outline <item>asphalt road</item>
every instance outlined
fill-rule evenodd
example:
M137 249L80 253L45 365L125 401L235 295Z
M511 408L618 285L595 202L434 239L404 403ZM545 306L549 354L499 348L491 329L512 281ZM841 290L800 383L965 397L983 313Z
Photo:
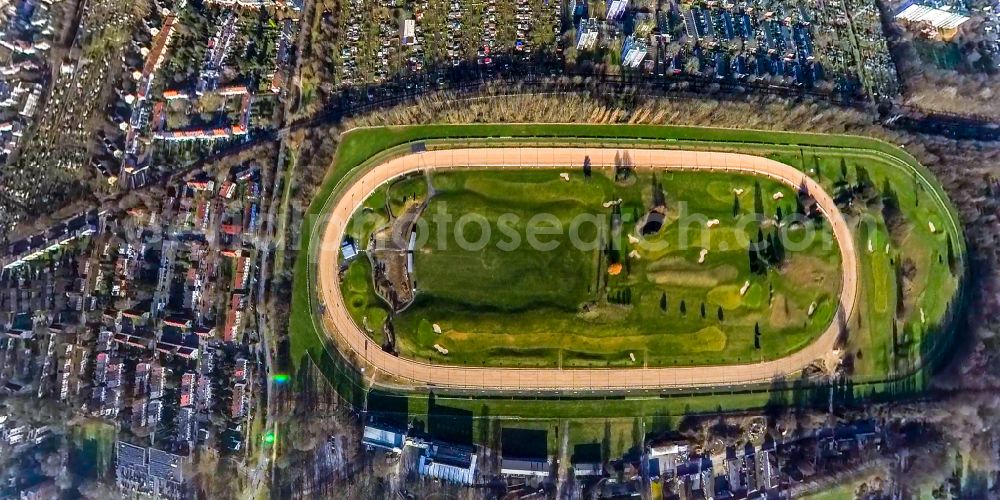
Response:
M570 390L588 391L693 387L718 387L764 382L798 372L815 361L827 357L836 347L842 328L854 312L859 290L858 262L853 237L847 223L831 197L814 181L795 168L766 158L734 153L639 149L563 148L468 148L415 153L388 160L374 167L329 203L330 211L315 255L318 271L315 281L323 306L323 324L327 334L334 337L339 348L353 351L366 362L369 376L376 372L392 378L391 386L407 385L419 387L478 389L491 391ZM804 185L816 200L820 209L829 220L842 256L842 286L838 311L832 324L811 344L785 358L749 364L687 367L562 369L471 367L437 365L395 356L380 350L355 323L344 305L338 278L340 259L339 246L350 218L360 204L379 186L401 175L418 170L440 170L462 168L561 168L572 175L579 175L585 157L589 156L593 167L614 167L616 154L629 155L635 168L681 170L743 172L766 176L795 188Z

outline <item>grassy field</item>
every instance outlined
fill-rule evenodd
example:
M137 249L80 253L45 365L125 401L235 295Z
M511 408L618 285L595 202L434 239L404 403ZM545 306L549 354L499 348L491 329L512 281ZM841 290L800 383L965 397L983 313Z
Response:
M859 175L869 177L875 200L864 200L862 195L846 210L855 226L856 244L859 251L864 298L859 302L861 312L850 325L849 345L857 373L867 375L907 372L920 357L930 339L924 335L937 329L947 315L951 300L958 292L962 249L961 236L948 229L949 207L937 202L932 188L921 183L914 173L887 167L867 154L856 152L833 156L809 149L804 149L797 154L771 154L771 158L802 168L833 194L842 183L857 184ZM887 191L897 201L898 215L888 214L884 200Z
M346 306L359 325L368 332L372 339L380 345L385 341L382 326L388 316L388 311L383 301L375 292L372 285L372 266L366 258L355 259L342 278L341 287Z
M903 213L913 222L911 236L899 241L911 241L913 247L926 247L911 285L914 306L905 314L913 334L902 343L909 352L924 354L924 346L948 345L947 311L961 305L961 295L954 304L949 290L955 290L964 265L965 245L957 215L934 176L904 151L888 143L864 137L685 127L602 125L436 125L355 130L345 136L331 170L307 212L314 217L323 213L331 194L368 166L405 150L389 151L394 147L422 140L438 147L491 144L585 145L702 149L742 152L767 156L810 171L815 157L821 162L820 179L831 184L842 158L848 162L848 175L854 177L857 164L864 164L877 186L888 177L897 191ZM437 394L438 403L468 410L477 420L506 416L541 416L552 418L677 415L759 407L774 401L793 403L794 394L758 388L751 392L696 394L665 398L647 395L628 399L581 395L573 399L452 397L445 400ZM313 312L313 284L308 252L301 252L296 262L290 325L290 357L297 366L307 359L317 364L345 399L358 405L369 396L383 393L362 388L358 374L325 338ZM926 378L925 371L888 373L867 354L885 348L885 342L892 340L892 331L866 321L850 335L851 348L865 351L856 368L856 383L847 391L857 398L883 398L919 389ZM412 415L427 415L428 395L419 393L394 396L404 402L402 412ZM938 254L951 238L957 272L947 272ZM306 224L302 232L303 249L308 248L317 227ZM935 234L924 230L930 220L938 220ZM922 328L916 328L913 318L921 319ZM859 212L874 211L868 207L859 207ZM897 382L881 383L887 377ZM902 352L894 345L891 352Z
M616 419L604 419L603 421L573 422L569 425L571 449L571 461L576 463L597 462L623 456L631 450L641 446L645 440L643 429L648 432L658 432L672 429L675 422L666 422L666 427L656 425L656 419L648 419L645 423L639 418L618 418Z
M809 500L854 500L856 497L855 493L863 481L858 481L847 484L838 486L822 492L809 495L802 498Z
M510 172L478 171L436 173L430 178L435 190L417 238L427 241L416 253L417 302L393 319L401 355L448 364L561 367L600 366L659 366L742 362L783 356L805 345L830 324L839 290L839 255L828 226L819 223L815 242L801 251L788 252L782 265L762 274L750 273L747 246L760 227L755 221L744 228L737 223L753 211L755 192L760 191L767 235L776 232L775 213L791 214L797 209L793 190L774 181L736 174L676 172L658 176L640 170L624 185L614 181L612 172L598 171L588 178L579 171L563 182L555 170ZM363 304L357 276L370 266L366 259L357 259L341 286L358 323L380 331L371 320L384 305L372 291ZM504 246L527 234L528 221L539 213L550 214L564 230L543 238L552 251L521 244L513 252ZM665 226L639 244L641 218L653 207L654 188L667 196ZM605 250L612 210L602 203L619 199L622 223L613 258ZM392 185L388 190L424 196L427 183L412 178ZM478 223L442 225L433 221L441 214L456 222L465 214L478 214L486 229ZM622 275L610 276L606 271L610 258L624 263ZM796 242L807 229L784 227L788 239ZM573 231L573 220L582 213L593 217ZM509 235L498 226L503 217L513 217L519 222L505 225ZM761 326L760 348L755 348L755 325ZM432 348L436 343L451 351L445 357ZM483 248L470 250L460 242L479 242ZM573 244L574 235L590 245L584 249ZM714 218L720 223L709 230L704 223ZM752 283L744 296L739 293L746 282ZM437 323L443 334L435 334L431 325ZM813 302L817 305L812 317L807 314ZM594 220L603 220L600 232Z

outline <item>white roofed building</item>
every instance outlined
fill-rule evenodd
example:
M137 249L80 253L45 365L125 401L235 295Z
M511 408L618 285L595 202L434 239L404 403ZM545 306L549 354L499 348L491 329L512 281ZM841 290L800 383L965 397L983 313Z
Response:
M971 19L957 8L947 5L934 6L912 0L906 0L895 10L893 17L898 21L903 21L916 25L931 26L923 31L931 37L949 39L953 36L958 28Z

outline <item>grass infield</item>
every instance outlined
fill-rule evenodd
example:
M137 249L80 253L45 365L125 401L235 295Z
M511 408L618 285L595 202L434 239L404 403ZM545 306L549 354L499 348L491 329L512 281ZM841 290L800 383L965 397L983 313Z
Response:
M792 214L797 209L793 189L769 179L737 174L638 171L624 183L616 183L610 171L594 171L588 178L576 169L567 182L557 176L563 169L524 171L466 170L406 179L412 204L423 200L430 183L435 191L424 213L425 228L417 233L425 242L415 253L416 302L392 319L401 355L442 364L480 366L587 367L667 366L735 363L782 357L806 345L832 322L840 285L840 256L828 225L819 220L804 225L778 227L774 214ZM365 258L353 260L341 290L357 323L366 327L375 342L383 341L382 326L390 311L371 288L370 264ZM809 229L817 232L808 248L786 253L783 265L761 273L751 273L747 246L759 229L769 235L781 232L791 241L800 240ZM530 219L544 213L564 229L539 241L553 250L536 249L523 240ZM637 243L643 217L651 209L654 189L665 196L663 228L646 237L647 247ZM622 230L615 236L609 234L611 209L602 205L607 200L621 200ZM740 219L751 216L757 191L768 221L740 227ZM384 206L379 212L361 211L356 217L388 220ZM610 259L624 263L622 273L613 277L606 272ZM589 214L604 224L589 222L570 230L579 214ZM436 224L438 217L476 222ZM449 350L447 357L434 349L435 343ZM512 250L506 246L516 238L523 242ZM761 333L757 349L754 336L758 325ZM472 251L463 242L479 242ZM386 195L380 191L372 198L382 200ZM397 182L386 190L401 191ZM574 246L574 237L588 246ZM432 324L443 330L435 335Z
M426 141L427 147L440 148L473 145L574 145L647 147L733 151L768 157L801 169L833 193L844 184L860 184L860 177L867 178L869 200L857 202L844 212L852 221L873 220L874 234L856 234L862 269L862 302L856 319L852 319L846 350L855 370L849 397L870 397L920 389L925 373L919 368L948 344L950 319L962 306L961 280L965 267L965 245L956 213L933 176L905 152L885 142L862 137L665 126L539 125L430 125L424 126L355 130L345 135L332 168L307 213L319 217L332 193L362 168L408 150L386 151L416 141ZM566 401L523 398L454 397L447 404L479 416L526 416L561 417L611 415L613 407L626 408L634 415L679 414L683 412L758 407L768 403L797 404L804 402L796 391L777 385L728 395L724 391L711 395L689 395L643 399L629 404L585 395ZM370 393L350 366L329 343L314 317L309 245L312 234L320 228L309 223L303 226L301 251L296 261L290 325L290 354L297 367L307 358L321 368L343 398L362 405L370 395L385 394L379 390ZM404 397L406 412L416 414L444 400L428 401L426 394L411 393ZM891 217L890 225L878 200L888 188L898 202L900 217ZM365 294L361 281L367 271L350 269L346 286ZM687 312L701 317L697 305ZM726 301L716 292L716 300L721 304Z

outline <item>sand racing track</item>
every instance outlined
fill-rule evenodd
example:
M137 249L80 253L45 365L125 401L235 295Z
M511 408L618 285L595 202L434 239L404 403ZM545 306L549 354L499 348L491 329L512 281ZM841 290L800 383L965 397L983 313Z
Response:
M833 200L818 184L793 167L769 159L745 154L644 149L558 148L476 148L426 151L394 158L371 167L350 185L339 190L329 201L323 237L316 252L322 319L327 334L336 337L339 348L354 351L356 361L365 360L366 375L374 377L375 373L389 377L383 384L398 387L430 387L495 391L595 391L695 387L719 387L765 382L798 372L815 361L826 357L836 348L842 325L847 322L855 308L859 284L857 254L849 227ZM796 188L804 184L830 222L842 256L842 287L838 312L830 326L811 344L783 358L750 364L684 367L559 369L555 368L507 368L436 365L395 356L385 352L356 325L344 304L338 280L339 248L349 220L359 205L380 185L408 172L463 168L515 169L560 167L575 175L588 155L594 168L614 166L616 153L624 155L626 150L636 168L752 173L769 177Z

